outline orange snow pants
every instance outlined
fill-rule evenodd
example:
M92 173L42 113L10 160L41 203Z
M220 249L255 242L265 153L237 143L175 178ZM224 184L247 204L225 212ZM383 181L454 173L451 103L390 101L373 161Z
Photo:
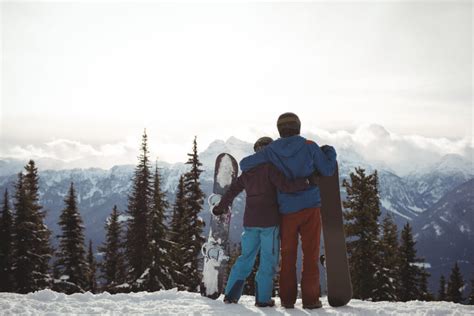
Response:
M296 272L298 237L301 236L303 259L301 286L303 305L312 305L319 301L320 292L319 256L321 225L320 208L308 208L297 212L284 215L282 215L280 228L281 238L281 266L279 286L280 288L280 296L282 304L287 305L295 304L297 297L297 277Z

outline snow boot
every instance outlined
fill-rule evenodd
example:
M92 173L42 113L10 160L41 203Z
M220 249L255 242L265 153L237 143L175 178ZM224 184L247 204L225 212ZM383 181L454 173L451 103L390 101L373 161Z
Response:
M271 307L275 306L275 302L272 298L269 302L257 302L256 301L255 306L260 307Z
M303 308L306 309L317 309L322 307L322 303L319 301L318 300L315 304L303 305Z
M224 299L224 303L227 304L237 304L238 302L238 300L230 297L229 296L225 296Z

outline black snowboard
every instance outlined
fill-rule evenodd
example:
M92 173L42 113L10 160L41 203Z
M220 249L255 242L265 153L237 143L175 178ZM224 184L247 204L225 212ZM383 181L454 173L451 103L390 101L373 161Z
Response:
M347 255L346 242L343 223L343 216L340 193L338 169L336 165L336 171L334 175L329 177L320 177L319 182L321 197L321 213L323 234L324 240L326 273L328 297L329 304L334 307L343 306L347 304L352 298L352 287Z
M226 276L228 256L229 252L228 245L229 231L231 215L231 211L219 216L212 215L212 207L218 204L222 195L228 190L232 181L237 177L238 169L237 161L230 154L222 153L216 159L214 177L213 195L209 196L209 210L211 214L209 235L207 240L202 247L202 253L204 258L203 273L203 277L200 288L201 295L214 299L217 299L224 290L224 280Z

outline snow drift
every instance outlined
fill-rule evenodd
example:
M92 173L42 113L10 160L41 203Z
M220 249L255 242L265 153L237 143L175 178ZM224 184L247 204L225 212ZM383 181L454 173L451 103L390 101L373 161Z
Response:
M90 293L66 295L49 290L44 290L24 295L9 293L0 293L0 315L103 315L128 315L132 314L145 315L264 315L394 315L474 315L474 309L470 306L444 302L425 302L413 301L405 303L379 302L372 302L353 300L346 307L333 308L328 305L326 298L322 298L323 308L311 311L302 309L301 300L298 300L294 310L286 310L280 306L279 298L275 308L258 308L254 306L254 296L243 296L239 304L227 305L223 303L222 297L216 301L201 297L199 293L179 292L175 289L150 293L146 292L123 294L115 294L103 293L94 295Z

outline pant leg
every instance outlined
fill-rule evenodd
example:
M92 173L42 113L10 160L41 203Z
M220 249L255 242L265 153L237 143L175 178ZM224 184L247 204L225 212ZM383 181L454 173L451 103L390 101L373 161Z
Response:
M280 228L281 238L281 266L279 284L279 292L282 304L290 305L296 303L297 293L297 285L296 266L297 258L298 236L299 216L299 212L286 215L282 215Z
M256 286L255 285L256 293L255 292L256 302L263 303L269 302L271 300L273 288L273 279L277 269L279 258L280 241L279 234L279 229L278 225L273 227L263 228L260 229L260 241L261 245L260 250L260 264L255 278Z
M304 209L306 219L300 227L300 232L302 245L303 259L303 264L301 285L303 305L309 305L314 304L319 301L320 291L320 279L318 262L319 258L321 228L320 209L318 208Z
M260 247L260 240L258 228L254 228L244 227L244 231L242 235L241 246L241 255L237 259L232 268L229 276L225 290L225 295L237 300L241 297L246 278L252 271L257 253Z

